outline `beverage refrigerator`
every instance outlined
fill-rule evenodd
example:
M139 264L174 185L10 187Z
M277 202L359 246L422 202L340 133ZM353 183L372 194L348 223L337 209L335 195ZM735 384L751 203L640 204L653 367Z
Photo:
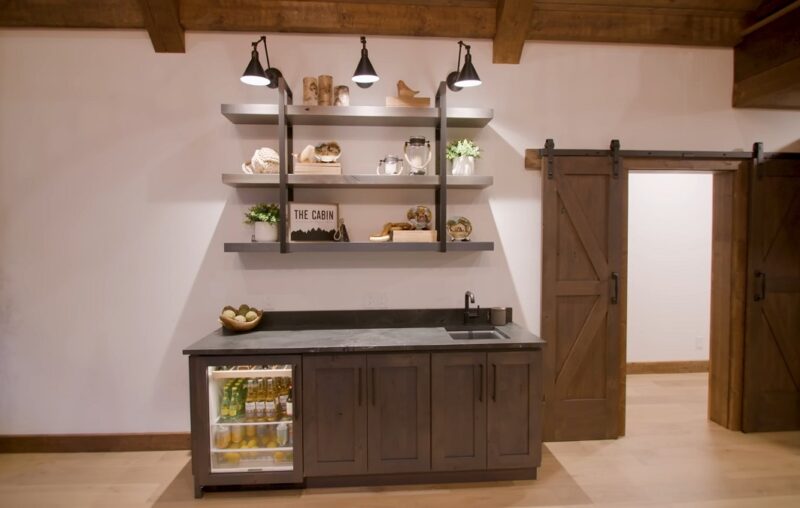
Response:
M201 496L203 487L221 485L300 483L303 481L302 460L302 426L300 418L301 364L299 356L199 356L190 358L192 429L193 471L196 497Z

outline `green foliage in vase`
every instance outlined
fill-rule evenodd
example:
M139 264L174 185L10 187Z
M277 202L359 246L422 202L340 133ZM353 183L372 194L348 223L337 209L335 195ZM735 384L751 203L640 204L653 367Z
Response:
M449 160L453 160L458 157L465 156L471 156L476 158L480 158L480 148L471 140L466 138L448 143L446 151L446 158Z
M252 206L245 214L245 224L251 224L257 222L265 222L273 224L277 224L279 221L279 206L275 204L262 203Z

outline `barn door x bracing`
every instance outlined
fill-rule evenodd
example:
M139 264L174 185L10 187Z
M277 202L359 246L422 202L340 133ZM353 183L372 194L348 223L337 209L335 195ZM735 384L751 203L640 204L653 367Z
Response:
M774 158L760 164L751 182L751 202L749 232L747 324L744 348L744 370L743 431L771 431L800 429L800 160Z
M543 175L543 246L542 335L547 342L545 350L545 404L544 441L557 441L615 438L621 433L620 410L621 384L620 347L624 317L625 250L627 219L627 176L622 163L617 164L617 175L611 157L561 156L550 158Z

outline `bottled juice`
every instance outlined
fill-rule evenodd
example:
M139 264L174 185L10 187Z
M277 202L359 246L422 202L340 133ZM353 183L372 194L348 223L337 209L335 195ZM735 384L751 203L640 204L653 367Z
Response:
M234 384L231 391L231 395L229 403L229 408L228 412L230 421L239 421L240 417L241 417L240 408L241 397L239 392L239 388Z
M265 406L265 416L266 420L271 422L277 420L276 394L275 392L274 383L272 378L268 378L267 381L266 395Z
M230 383L226 383L223 388L223 392L222 397L220 404L220 420L225 421L229 420L230 416Z
M265 421L266 417L266 389L265 384L263 379L258 379L257 383L256 394L257 392L256 401L256 419L259 421Z
M247 382L247 391L245 407L245 415L247 421L255 421L256 417L256 392L255 383L252 379Z
M291 395L291 378L285 377L287 378L283 378L283 382L281 386L282 389L280 395L281 406L283 411L281 420L292 420Z

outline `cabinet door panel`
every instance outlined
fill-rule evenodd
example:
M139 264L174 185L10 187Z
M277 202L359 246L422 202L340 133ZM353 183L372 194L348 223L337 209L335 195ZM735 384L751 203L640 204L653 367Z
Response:
M488 457L487 461L489 469L502 468L536 467L540 464L541 454L540 434L541 428L541 351L521 351L517 352L487 353L489 398L488 403Z
M426 471L430 469L430 360L428 354L371 354L366 357L369 371L368 450L369 473L386 473Z
M485 386L486 353L471 352L461 353L451 353L435 353L431 355L432 389L432 468L436 471L481 470L486 468L486 392Z
M304 392L303 403L305 423L304 429L305 441L305 470L307 476L363 474L367 471L366 427L367 421L364 381L366 363L364 355L304 356Z

